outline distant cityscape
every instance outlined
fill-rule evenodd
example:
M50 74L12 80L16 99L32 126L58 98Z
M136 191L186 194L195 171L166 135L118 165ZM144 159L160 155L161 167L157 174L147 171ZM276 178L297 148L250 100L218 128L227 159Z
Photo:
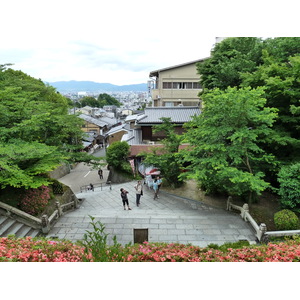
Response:
M88 96L97 98L100 94L105 93L113 97L123 104L123 108L130 108L134 109L139 108L143 104L151 102L151 96L147 88L147 83L138 84L126 85L119 86L107 83L99 83L88 81L61 81L57 82L46 83L56 88L57 91L66 97L71 99L71 100L75 101Z

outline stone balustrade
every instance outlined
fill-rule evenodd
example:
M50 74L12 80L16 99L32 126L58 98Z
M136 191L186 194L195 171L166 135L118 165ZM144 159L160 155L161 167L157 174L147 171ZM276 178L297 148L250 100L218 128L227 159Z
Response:
M249 222L255 231L256 232L256 236L259 242L266 243L268 242L270 237L278 237L287 236L300 235L300 230L277 231L267 231L267 227L266 224L262 223L259 226L250 214L248 204L245 204L241 207L233 204L232 202L232 198L233 197L229 196L227 202L227 210L230 210L229 211L233 209L237 210L241 212L241 217L247 222Z
M67 211L71 209L75 209L79 207L79 200L74 194L72 197L72 201L68 203L61 205L57 200L55 204L56 208L50 217L44 215L40 218L35 217L23 211L2 202L0 202L0 209L5 212L5 215L12 218L20 221L27 225L40 230L45 234L46 234L50 231L51 227L55 221Z

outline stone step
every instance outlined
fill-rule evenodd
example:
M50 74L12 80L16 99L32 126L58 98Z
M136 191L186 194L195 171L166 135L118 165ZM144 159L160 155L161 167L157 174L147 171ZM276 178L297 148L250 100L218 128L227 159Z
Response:
M11 234L16 234L16 233L20 228L24 226L24 224L20 223L16 221L7 229L7 234L13 235Z
M0 215L0 237L6 237L6 236L14 234L16 237L20 238L28 236L35 237L39 235L39 230L33 228L11 218L6 216Z
M20 238L23 237L28 236L29 234L32 230L32 228L28 226L24 225L15 233L16 237Z
M40 233L39 230L37 230L33 228L29 229L31 230L25 235L28 236L29 236L33 238L39 236Z
M15 222L16 221L7 217L6 220L3 221L0 226L0 236L7 236L7 233L6 233L9 229Z

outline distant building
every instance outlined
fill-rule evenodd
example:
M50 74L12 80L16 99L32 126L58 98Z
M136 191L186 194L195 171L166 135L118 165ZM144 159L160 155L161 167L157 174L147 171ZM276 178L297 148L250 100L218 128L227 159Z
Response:
M177 106L201 106L201 101L198 95L202 89L199 82L200 80L200 76L197 72L196 64L199 62L203 62L206 59L200 59L198 60L178 65L157 70L150 72L149 77L152 78L153 86L151 90L152 96L153 106L155 107L164 106L168 107Z
M187 107L181 106L183 107L178 106L176 107L153 107L145 109L144 115L141 115L136 119L135 128L141 130L142 143L157 143L166 136L161 132L153 133L153 126L158 125L164 122L160 119L163 117L170 118L172 123L176 125L175 128L175 132L180 135L184 132L183 125L188 122L192 120L192 117L200 114L201 112L198 106Z
M88 95L86 91L81 91L77 93L78 97L84 97Z
M108 123L92 117L88 115L82 114L78 116L81 119L85 121L83 125L82 126L82 130L87 133L90 132L94 132L98 135L104 135L105 132L111 127Z
M127 134L130 128L130 125L125 123L118 126L116 126L112 128L107 132L105 136L107 145L111 145L112 143L117 141L121 141L124 134Z

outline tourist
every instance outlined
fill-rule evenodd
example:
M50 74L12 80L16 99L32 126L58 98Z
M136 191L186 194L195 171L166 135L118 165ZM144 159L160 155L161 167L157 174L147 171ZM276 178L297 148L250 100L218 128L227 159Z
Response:
M126 209L126 204L128 208L128 210L131 210L130 206L129 208L129 203L127 195L128 193L129 192L122 188L120 189L121 193L121 196L124 208L125 211Z
M158 190L157 195L159 194L158 193L162 184L162 180L158 175L157 177ZM158 198L158 196L156 197Z
M98 171L99 178L102 179L103 179L103 170L100 168Z
M94 191L94 187L92 183L91 182L88 188L90 190Z
M140 199L143 194L143 187L141 181L139 180L135 186L136 192L136 204L139 208L140 203Z
M154 201L157 197L158 199L158 185L157 180L156 178L153 182L152 189L153 187L154 193Z

